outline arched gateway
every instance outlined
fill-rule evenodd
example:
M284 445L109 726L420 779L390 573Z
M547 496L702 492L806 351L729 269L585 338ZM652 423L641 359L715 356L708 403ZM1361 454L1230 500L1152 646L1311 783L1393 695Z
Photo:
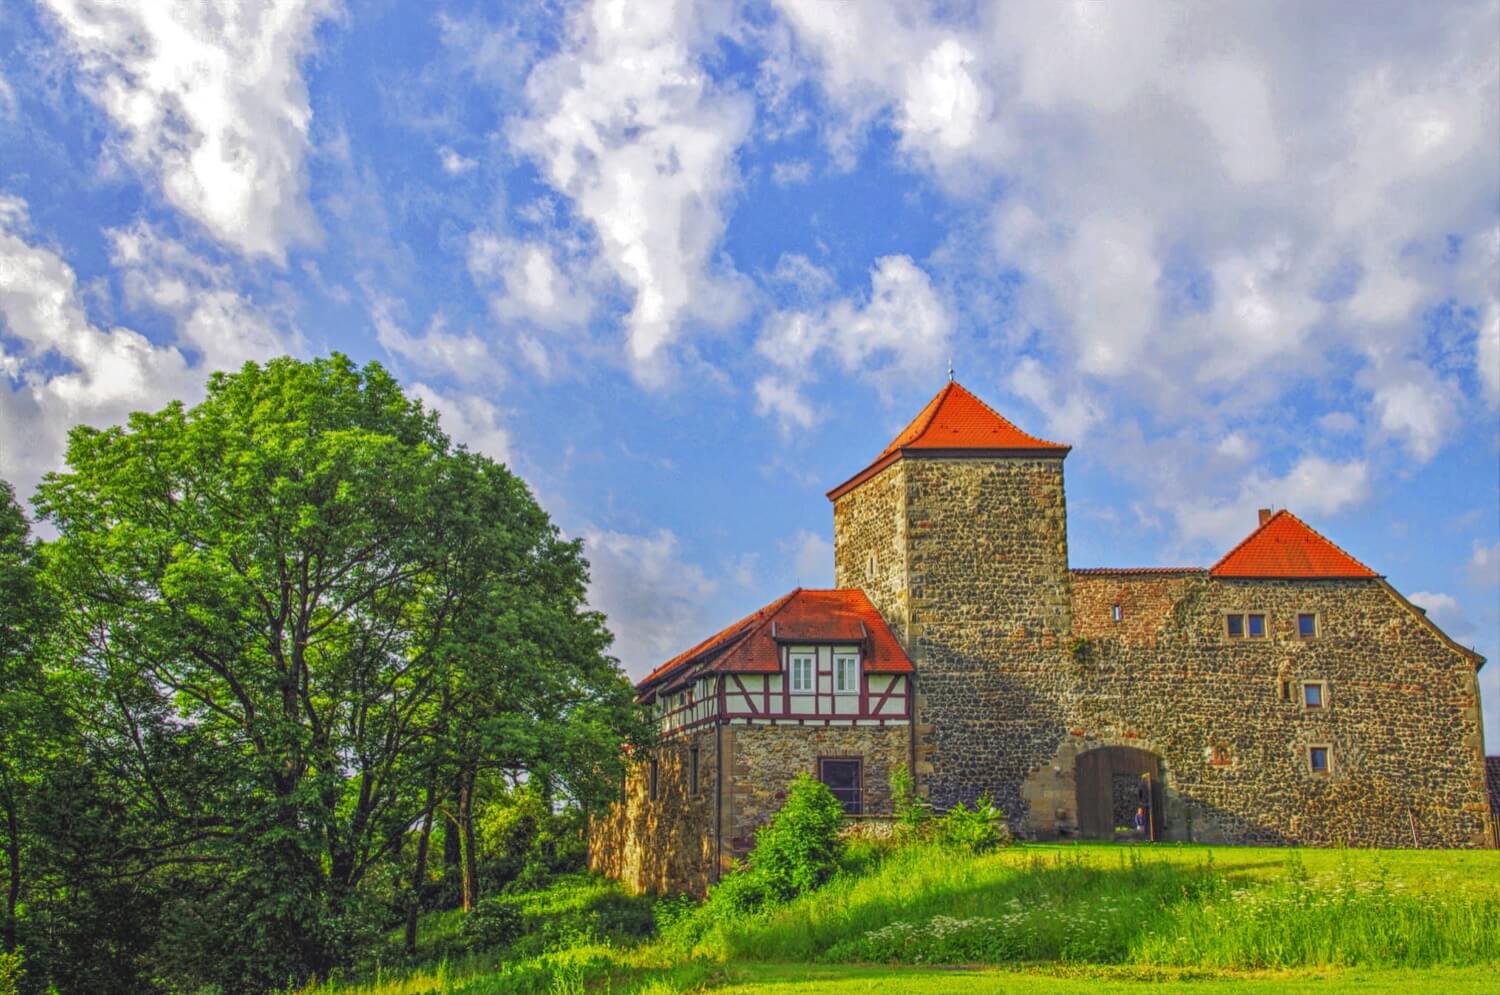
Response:
M1078 755L1075 764L1079 836L1088 839L1113 839L1117 837L1161 839L1163 830L1162 779L1160 757L1148 751L1131 747L1115 746L1097 748ZM1138 807L1145 807L1147 816L1144 834L1137 834L1135 827L1135 814Z

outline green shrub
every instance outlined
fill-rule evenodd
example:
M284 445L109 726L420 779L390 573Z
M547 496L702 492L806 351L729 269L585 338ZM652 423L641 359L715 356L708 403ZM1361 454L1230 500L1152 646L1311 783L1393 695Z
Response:
M521 910L513 898L500 896L483 900L465 917L462 929L463 936L471 948L479 949L509 946L526 933L526 926Z
M843 806L825 785L804 773L799 773L789 785L786 801L771 821L757 831L755 847L749 858L751 870L776 900L784 901L816 888L829 879L837 869L841 846L839 832L844 822Z
M19 951L9 954L0 949L0 995L17 995L21 981L22 959Z
M932 808L929 802L918 794L913 776L905 764L900 764L893 771L890 777L891 794L897 822L897 832L902 841L918 841L930 838L932 827Z
M972 811L961 802L948 810L941 819L938 834L942 843L977 854L1014 842L1002 810L992 805L988 795L980 797Z

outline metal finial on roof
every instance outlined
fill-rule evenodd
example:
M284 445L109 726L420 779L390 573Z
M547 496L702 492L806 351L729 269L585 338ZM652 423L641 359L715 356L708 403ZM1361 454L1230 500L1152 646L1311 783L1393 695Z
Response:
M952 357L950 355L950 361L948 365L948 379L951 383L954 379L954 369Z

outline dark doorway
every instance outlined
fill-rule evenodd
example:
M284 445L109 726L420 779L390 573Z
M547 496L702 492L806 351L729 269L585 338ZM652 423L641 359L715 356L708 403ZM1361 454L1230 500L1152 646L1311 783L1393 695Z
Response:
M860 815L862 810L862 780L861 761L857 759L840 759L824 758L819 760L819 780L823 782L843 805L846 813L852 815Z
M1103 747L1078 755L1075 765L1079 830L1080 837L1091 839L1160 839L1163 831L1160 761L1156 754L1130 747ZM1144 810L1143 826L1137 830L1135 818L1138 807Z

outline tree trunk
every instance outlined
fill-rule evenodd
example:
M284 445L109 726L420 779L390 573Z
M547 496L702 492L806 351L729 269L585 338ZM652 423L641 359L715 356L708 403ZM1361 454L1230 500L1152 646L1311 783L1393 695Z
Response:
M477 900L477 856L475 850L475 837L473 817L473 798L476 776L472 771L462 776L458 804L458 814L462 837L463 877L462 906L465 912L471 912Z
M8 882L3 934L0 938L5 952L14 953L17 942L17 925L16 918L21 888L21 862L20 857L21 843L18 817L14 801L7 790L5 802L7 841L6 845Z
M462 848L460 823L452 806L460 792L462 777L455 777L449 803L444 805L445 831L443 845L443 872L444 908L452 908L452 900L461 893L462 863Z
M408 953L414 953L416 948L418 920L422 893L425 882L430 837L434 819L435 799L435 787L430 779L426 791L425 808L419 837L405 926L405 948Z

